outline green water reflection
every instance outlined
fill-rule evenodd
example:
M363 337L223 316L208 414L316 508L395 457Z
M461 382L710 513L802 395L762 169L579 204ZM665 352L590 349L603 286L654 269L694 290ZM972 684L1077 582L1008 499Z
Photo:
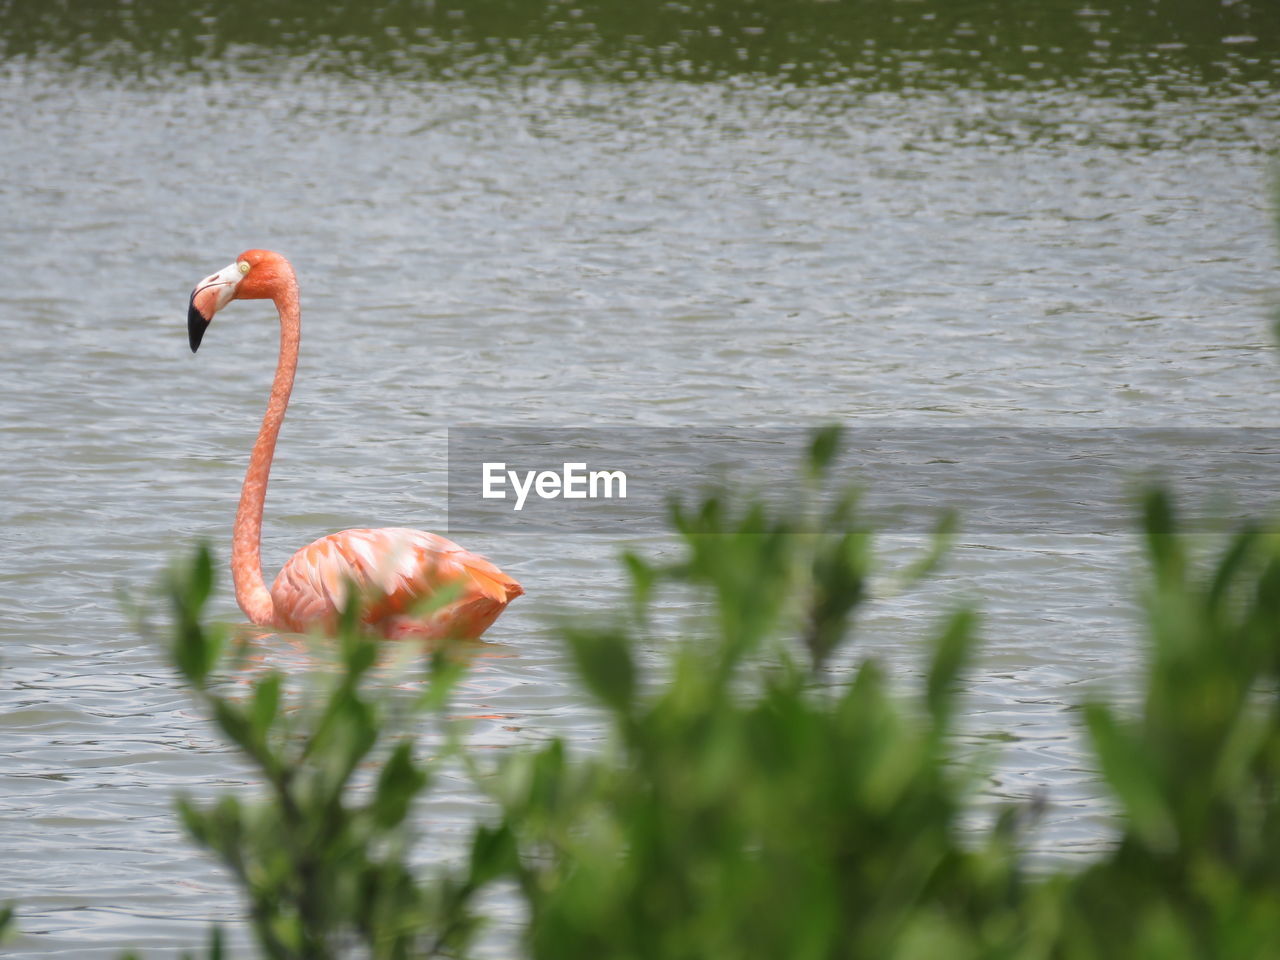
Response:
M801 85L857 80L874 89L962 86L1021 89L1043 83L1130 89L1147 84L1176 95L1184 85L1274 84L1280 64L1280 4L1272 0L1180 0L981 2L958 0L755 0L640 3L623 0L416 0L368 5L297 0L233 0L182 5L166 0L124 0L70 3L11 0L0 5L4 22L0 50L10 62L30 58L104 67L121 75L150 75L172 70L216 71L221 68L383 73L423 79L556 73L608 80L661 77L694 81L760 74Z

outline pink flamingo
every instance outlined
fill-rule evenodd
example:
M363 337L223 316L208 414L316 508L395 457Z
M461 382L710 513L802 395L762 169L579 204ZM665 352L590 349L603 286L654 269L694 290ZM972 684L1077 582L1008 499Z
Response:
M465 550L449 540L430 533L405 528L351 529L324 536L295 553L282 569L268 592L260 565L261 522L273 453L294 382L300 339L299 289L292 266L283 256L269 251L249 249L224 269L200 282L191 295L188 316L189 343L194 354L214 314L234 299L271 299L277 307L281 328L280 353L267 408L250 459L235 520L231 566L238 605L254 624L299 632L317 626L331 630L352 583L368 598L363 620L384 636L479 637L523 590L519 584L486 559ZM423 617L414 612L436 595L441 607Z

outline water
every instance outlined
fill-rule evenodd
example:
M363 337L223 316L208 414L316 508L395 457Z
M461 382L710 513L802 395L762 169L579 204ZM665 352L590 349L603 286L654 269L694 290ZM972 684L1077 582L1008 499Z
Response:
M21 901L20 957L111 957L128 945L160 958L201 943L209 920L237 918L239 906L219 870L182 839L170 808L174 792L207 796L250 779L188 702L157 649L127 622L116 589L144 593L169 560L203 537L225 553L236 497L274 362L274 320L265 304L233 304L214 321L196 358L186 348L185 298L194 283L251 245L282 250L299 268L304 308L303 364L276 458L263 543L268 577L297 548L325 531L369 524L445 529L447 427L795 430L826 421L928 428L1274 427L1278 380L1268 314L1279 298L1267 203L1267 166L1280 118L1278 14L1261 4L1148 17L1146 4L1092 10L1054 2L1023 22L934 2L861 4L857 15L766 3L729 11L693 4L652 22L588 5L479 4L465 12L395 6L357 22L335 9L283 4L271 39L213 5L190 12L141 3L70 17L12 12L0 61L0 436L2 440L0 715L0 895ZM950 602L972 597L984 609L984 654L965 691L969 742L995 745L991 798L1048 796L1052 807L1035 842L1040 858L1086 858L1106 845L1109 811L1085 759L1071 706L1092 692L1130 690L1141 653L1131 606L1134 544L1124 533L1000 536L975 530L928 588L872 604L856 653L880 656L909 687L930 626ZM467 536L529 590L499 622L458 703L477 746L505 746L560 733L585 744L601 736L597 718L570 685L545 610L601 607L617 596L619 547L663 548L660 538L510 536ZM447 782L422 819L446 850L481 808L461 781ZM282 644L268 654L300 669L306 656ZM887 538L891 556L913 549L905 535ZM217 612L238 618L224 582Z

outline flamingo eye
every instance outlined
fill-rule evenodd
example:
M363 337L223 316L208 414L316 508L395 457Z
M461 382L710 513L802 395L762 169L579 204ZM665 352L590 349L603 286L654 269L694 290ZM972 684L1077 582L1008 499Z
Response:
M239 272L243 275L247 274L250 269L250 264L245 261L239 261L237 265Z

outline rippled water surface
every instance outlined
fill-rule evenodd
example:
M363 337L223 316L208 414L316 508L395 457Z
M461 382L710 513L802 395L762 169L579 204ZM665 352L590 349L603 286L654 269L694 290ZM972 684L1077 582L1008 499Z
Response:
M300 375L276 456L263 543L268 574L315 535L353 525L409 525L445 531L448 427L796 430L831 420L905 428L1275 427L1278 379L1268 315L1278 295L1267 199L1268 156L1278 132L1276 15L1246 4L1208 24L1156 21L1149 36L1132 34L1128 6L1082 12L1048 3L1064 26L963 22L939 4L878 4L864 21L793 24L768 3L725 21L646 28L557 7L559 19L476 25L441 8L420 24L375 20L363 35L307 36L286 16L274 46L211 15L120 13L67 33L35 16L12 29L0 69L0 443L0 612L0 894L22 904L17 956L109 957L128 945L160 958L200 943L210 919L234 921L240 908L219 870L181 838L170 804L176 791L208 796L248 777L195 711L154 645L138 638L116 593L147 591L171 558L205 538L225 552L238 489L274 365L276 325L268 304L234 304L215 319L196 358L185 343L186 296L195 282L252 245L284 251L300 273L305 324ZM1038 855L1084 858L1107 842L1107 808L1084 757L1071 706L1092 691L1130 689L1141 652L1132 614L1135 543L1123 532L1001 535L973 530L929 587L871 605L856 653L881 656L909 686L929 627L949 603L972 598L983 608L985 645L966 698L971 743L996 742L990 797L1050 799ZM521 580L529 593L499 621L458 702L477 745L502 747L561 733L584 744L601 736L598 719L572 687L545 611L606 606L619 590L618 548L666 549L660 537L511 535L467 537ZM440 856L483 808L462 781L446 781L421 818ZM302 669L305 653L269 642L262 655ZM888 534L889 556L910 552L913 536ZM224 586L218 614L240 618Z

